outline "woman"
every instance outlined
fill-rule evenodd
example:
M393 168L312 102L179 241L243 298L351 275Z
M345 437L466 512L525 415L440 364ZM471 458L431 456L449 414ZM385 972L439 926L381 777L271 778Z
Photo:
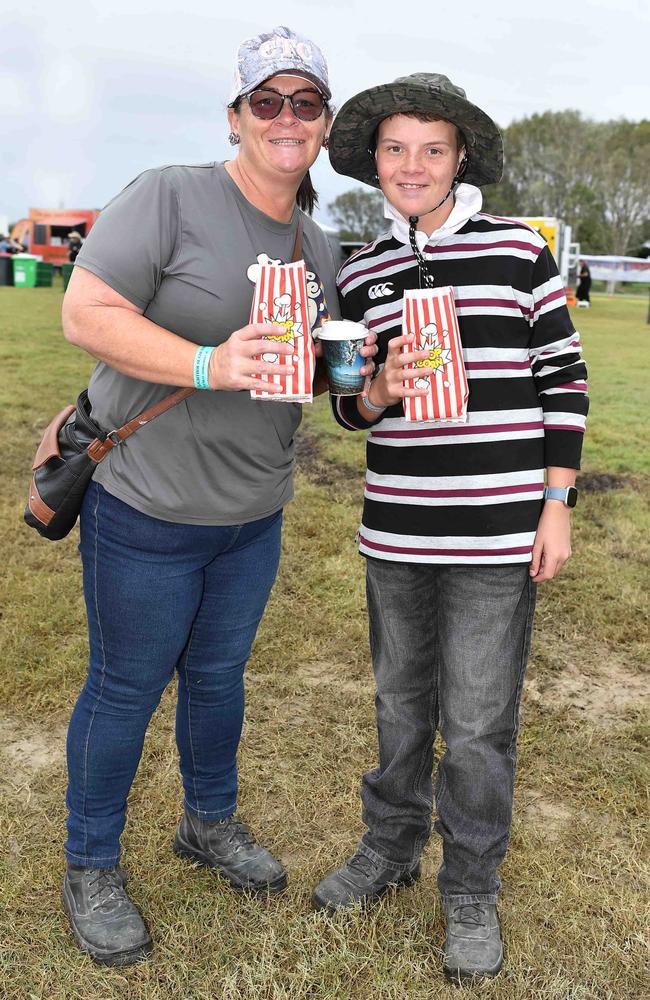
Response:
M562 283L545 241L525 225L482 214L480 186L501 179L502 143L497 125L442 74L420 73L366 91L349 100L336 118L330 139L330 158L337 171L382 189L392 228L344 264L337 278L344 316L378 331L380 371L365 397L340 397L333 406L337 420L348 429L369 429L368 467L360 550L366 557L371 647L376 689L379 765L363 777L362 798L367 831L354 855L315 888L314 905L331 911L376 899L390 886L410 884L419 874L419 859L431 829L433 745L437 725L447 746L437 769L436 828L443 840L443 863L437 878L447 927L443 966L451 977L497 974L503 955L497 912L498 874L510 834L519 701L530 639L536 584L554 577L570 554L570 515L587 408L579 339L569 319ZM452 286L469 386L467 423L406 422L403 399L426 393L413 378L453 379L451 353L440 368L411 367L428 359L427 351L414 351L411 332L402 335L402 296L407 289Z
M327 66L320 49L284 26L241 44L228 116L231 143L240 147L232 162L149 170L137 178L104 210L81 249L64 303L64 336L99 359L88 389L94 417L103 428L116 427L180 385L204 388L133 435L100 465L85 498L81 516L81 548L90 642L89 674L73 713L68 734L69 812L64 902L79 947L104 964L131 964L151 950L151 937L125 889L125 876L118 863L128 795L139 761L146 729L166 685L178 671L177 737L186 808L173 845L180 856L213 867L237 892L276 893L286 886L286 872L235 815L237 792L236 756L244 708L243 670L277 571L282 509L292 496L293 437L300 421L300 406L252 400L250 388L277 388L252 376L281 372L281 365L258 361L269 328L247 323L260 260L291 261L302 222L304 256L315 277L309 287L325 288L312 303L318 323L337 304L332 254L323 233L299 208L311 210L316 198L307 173L325 142L331 118ZM291 354L291 345L278 343L277 354Z
M590 270L587 264L582 259L578 263L578 282L576 290L576 297L579 307L586 308L590 308L590 299L591 277Z

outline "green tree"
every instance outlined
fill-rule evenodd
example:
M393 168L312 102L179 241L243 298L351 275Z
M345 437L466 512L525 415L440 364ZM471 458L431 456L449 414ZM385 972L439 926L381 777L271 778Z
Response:
M610 253L624 255L631 253L640 242L644 224L650 214L650 121L646 120L637 123L620 120L605 124L602 134L605 146L596 177L596 181L604 209L604 215L609 237Z
M360 240L367 242L374 239L388 228L388 224L384 217L383 208L383 197L380 191L372 191L361 188L354 188L340 195L328 204L328 209L333 219L338 226L341 238L348 240Z
M504 130L505 176L502 184L485 189L484 208L494 214L521 216L557 216L572 226L574 239L581 242L583 252L623 254L630 253L640 243L643 223L650 215L650 121L636 123L627 121L595 122L584 118L576 110L544 112L514 122Z

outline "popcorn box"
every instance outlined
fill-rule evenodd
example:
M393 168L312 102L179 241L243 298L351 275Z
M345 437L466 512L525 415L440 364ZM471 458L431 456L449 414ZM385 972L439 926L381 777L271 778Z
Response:
M467 417L468 388L452 287L448 286L435 289L407 290L404 295L402 325L402 333L415 335L414 346L403 349L404 353L411 350L429 350L429 359L418 362L409 368L430 367L435 370L429 378L414 379L409 384L417 388L428 388L425 396L404 398L404 416L406 421L432 421L466 423Z
M304 260L284 265L262 264L255 289L250 322L275 324L283 327L285 333L268 335L268 350L261 355L261 360L287 367L293 363L293 373L264 376L266 380L282 387L282 392L273 394L261 389L251 390L251 397L257 399L309 403L313 401L312 386L315 369L315 352L310 326L306 271ZM283 355L273 352L274 342L291 343L294 349L293 355Z

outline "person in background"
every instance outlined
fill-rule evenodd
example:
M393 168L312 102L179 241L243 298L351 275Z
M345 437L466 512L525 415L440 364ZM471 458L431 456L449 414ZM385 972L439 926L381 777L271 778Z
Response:
M70 263L74 263L80 251L83 244L83 240L80 233L77 231L73 231L68 234L68 258Z
M590 269L584 261L580 260L578 263L578 283L576 289L576 298L579 307L586 308L590 308L590 298L591 278Z
M238 51L235 81L228 108L229 140L238 153L231 161L146 170L103 210L79 253L62 308L65 337L98 359L88 390L94 419L104 428L116 427L169 394L173 386L201 389L120 445L100 464L84 498L80 522L80 544L90 643L88 675L72 715L68 735L68 830L63 902L77 943L99 963L124 966L143 958L153 947L149 931L126 889L126 876L118 861L128 795L138 767L148 723L171 679L178 675L176 734L184 792L184 810L173 844L179 858L209 866L237 892L265 895L285 889L288 873L237 815L237 756L244 710L243 671L279 565L282 508L293 498L293 440L301 419L301 405L252 399L250 389L279 390L267 377L288 369L257 359L265 349L264 334L285 332L281 327L249 323L256 275L263 260L291 262L302 234L302 252L309 269L316 324L338 312L333 256L325 235L309 216L317 199L308 172L327 140L331 117L327 61L313 42L281 26L243 42ZM292 354L292 344L276 343L276 354ZM368 358L377 350L370 341L363 350Z
M420 856L431 831L433 744L438 728L445 744L435 786L436 829L443 839L443 860L437 879L446 925L443 968L452 978L497 974L503 953L496 903L501 884L498 873L510 836L520 699L530 640L537 584L555 577L570 554L570 519L587 409L585 370L557 268L544 239L524 224L483 214L480 186L497 182L502 175L502 139L496 124L442 73L416 73L351 97L336 117L330 139L330 159L337 172L382 189L391 229L344 263L337 278L344 318L363 322L378 335L378 369L366 396L333 397L334 416L344 429L369 431L365 501L359 539L366 562L371 654L375 677L379 762L362 781L363 818L367 828L354 854L315 887L314 905L330 912L373 901L392 886L408 885L420 875ZM434 378L427 351L414 351L412 334L402 335L402 295L408 289L452 286L469 389L467 423L406 422L403 399L426 393L412 379ZM450 356L435 377L452 379Z

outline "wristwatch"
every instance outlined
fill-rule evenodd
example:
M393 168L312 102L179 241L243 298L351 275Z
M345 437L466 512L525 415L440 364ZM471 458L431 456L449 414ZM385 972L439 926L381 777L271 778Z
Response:
M544 490L543 497L544 501L550 499L559 501L563 503L566 508L573 508L576 506L578 493L574 486L564 487L550 487L546 486Z

